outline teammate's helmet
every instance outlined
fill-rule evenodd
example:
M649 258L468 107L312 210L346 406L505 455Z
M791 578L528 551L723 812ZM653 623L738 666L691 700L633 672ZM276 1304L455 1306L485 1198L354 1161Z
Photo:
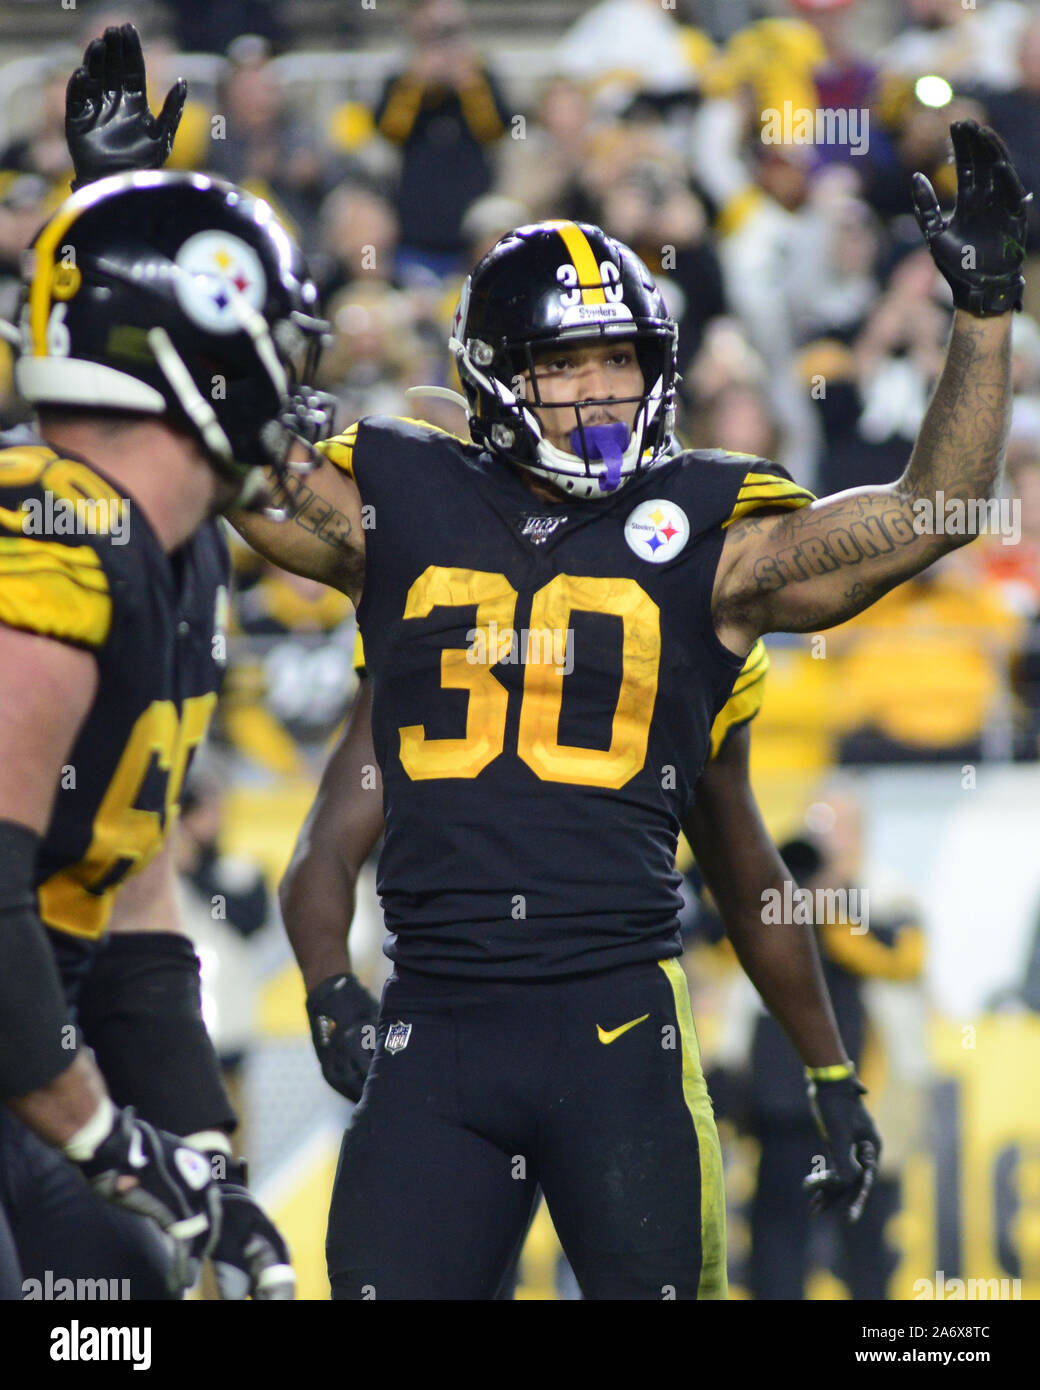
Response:
M195 432L217 472L241 485L237 505L254 504L262 492L262 467L284 471L294 437L312 444L332 431L328 400L304 385L316 366L326 326L316 315L317 293L296 247L267 204L228 184L196 173L141 172L118 174L89 185L67 200L39 233L30 252L22 313L22 350L14 371L17 390L30 403L71 408L98 408L165 416Z
M666 457L674 418L677 331L648 268L630 249L591 225L562 221L552 221L521 227L503 237L476 267L464 286L456 315L451 347L468 404L472 437L498 455L537 474L578 498L608 497L619 486ZM571 437L573 454L546 441L534 410L541 406L533 355L541 348L577 339L632 340L643 376L644 390L638 401L633 428L627 442L610 435L621 427L590 427L582 421L582 408L596 404L588 400L577 404L577 427ZM530 386L520 378L530 372Z

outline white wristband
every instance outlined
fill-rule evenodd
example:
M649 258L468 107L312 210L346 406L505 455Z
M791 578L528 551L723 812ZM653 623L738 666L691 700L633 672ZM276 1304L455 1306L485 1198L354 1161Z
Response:
M116 1120L117 1111L110 1097L105 1095L91 1119L63 1145L63 1151L67 1157L76 1162L82 1162L90 1160L110 1133Z
M228 1157L232 1157L232 1147L227 1134L219 1130L209 1130L194 1133L185 1137L184 1142L197 1150L212 1153L219 1152Z

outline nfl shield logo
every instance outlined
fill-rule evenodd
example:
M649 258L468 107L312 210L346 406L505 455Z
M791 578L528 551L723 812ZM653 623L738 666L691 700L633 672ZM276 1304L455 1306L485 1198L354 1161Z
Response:
M412 1029L412 1025L399 1021L389 1026L385 1044L386 1053L394 1054L401 1051L407 1046Z

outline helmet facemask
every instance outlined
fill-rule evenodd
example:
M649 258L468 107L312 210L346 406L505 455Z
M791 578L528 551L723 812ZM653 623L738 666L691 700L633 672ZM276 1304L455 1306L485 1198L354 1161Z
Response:
M262 315L241 299L233 307L250 341L255 359L240 377L230 376L226 384L226 404L221 419L198 387L165 330L151 329L147 340L183 416L199 438L219 476L238 485L238 492L225 509L259 512L281 521L287 514L275 498L266 474L273 471L284 496L291 494L291 479L305 476L322 461L314 445L334 432L335 398L304 384L313 378L328 331L328 323L297 310L270 326ZM295 446L302 446L305 457L292 457Z

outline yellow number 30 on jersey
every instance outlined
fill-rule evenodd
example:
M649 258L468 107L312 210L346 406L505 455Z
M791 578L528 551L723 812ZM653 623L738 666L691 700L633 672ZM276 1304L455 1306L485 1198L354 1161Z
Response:
M661 645L659 608L635 580L568 576L558 575L533 595L516 753L542 780L620 789L644 766L657 689ZM401 763L411 779L474 778L504 751L508 693L491 671L518 639L512 627L518 593L500 573L431 566L410 586L403 617L425 618L437 607L477 606L473 647L444 650L441 661L441 688L469 691L465 737L428 739L422 724L400 728ZM609 749L591 749L558 743L558 731L567 661L560 661L561 648L570 641L570 619L575 611L617 616L623 623L622 669Z

